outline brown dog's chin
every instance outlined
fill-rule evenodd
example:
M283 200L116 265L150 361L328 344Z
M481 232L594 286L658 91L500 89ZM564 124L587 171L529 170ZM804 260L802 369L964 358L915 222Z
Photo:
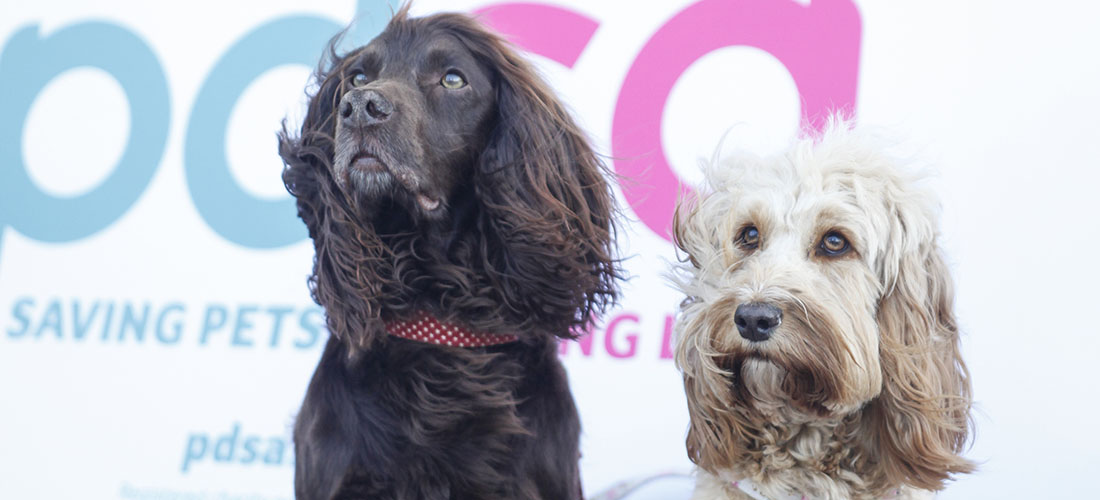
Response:
M363 153L357 153L344 169L345 184L350 185L351 189L359 191L359 195L371 200L379 200L383 198L394 198L397 193L391 190L397 189L406 191L411 199L426 213L433 213L439 210L442 205L441 199L407 185L408 177L399 175L384 162L374 155Z
M387 167L380 161L376 157L367 155L362 155L355 158L351 163L350 168L366 173L380 173L388 171Z

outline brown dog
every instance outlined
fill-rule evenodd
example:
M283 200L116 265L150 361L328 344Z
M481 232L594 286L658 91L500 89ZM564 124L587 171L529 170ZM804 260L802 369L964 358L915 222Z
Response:
M556 349L557 338L569 338L616 300L618 271L613 257L613 200L602 163L556 97L509 44L468 17L456 13L409 19L406 8L368 45L333 59L316 77L320 85L297 137L284 131L279 150L287 165L284 178L317 249L311 287L314 299L325 308L330 337L295 424L296 490L298 499L580 499L578 466L579 420Z

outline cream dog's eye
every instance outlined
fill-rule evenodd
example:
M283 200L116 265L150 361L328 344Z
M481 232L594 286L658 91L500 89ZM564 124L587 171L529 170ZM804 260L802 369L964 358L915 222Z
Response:
M819 246L821 253L828 256L839 256L844 254L850 249L850 245L848 241L844 236L837 232L833 231L828 233L823 237Z
M353 87L361 87L367 85L369 81L368 77L363 73L357 73L353 75L351 83Z
M744 248L750 250L757 248L759 246L760 236L759 230L754 226L750 225L741 230L736 241L740 245Z
M442 78L440 82L443 87L450 89L456 89L464 87L468 84L465 79L460 73L452 70L447 72Z

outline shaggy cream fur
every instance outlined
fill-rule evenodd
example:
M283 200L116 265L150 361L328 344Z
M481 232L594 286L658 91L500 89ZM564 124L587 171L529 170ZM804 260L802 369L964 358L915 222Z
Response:
M695 500L754 498L733 485L747 479L763 497L844 499L927 498L955 474L973 471L973 464L961 456L970 428L971 391L967 369L959 353L959 337L953 311L953 284L937 244L936 201L871 138L840 120L833 120L819 136L801 139L784 153L770 158L738 157L709 165L703 194L678 206L673 233L685 258L673 273L673 281L687 295L677 320L676 363L683 373L691 420L687 444L689 456L699 467ZM775 306L783 313L779 325L767 340L747 340L734 322L738 306L749 303Z

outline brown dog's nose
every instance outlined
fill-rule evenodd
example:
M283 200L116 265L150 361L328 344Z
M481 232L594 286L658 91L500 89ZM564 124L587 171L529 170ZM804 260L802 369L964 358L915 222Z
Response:
M350 126L364 126L377 124L386 121L394 112L394 105L380 93L375 90L356 90L345 94L341 108L341 116L345 125Z
M763 303L748 303L739 305L735 312L735 323L741 336L747 340L756 342L768 340L780 324L782 317L782 312L778 307Z

